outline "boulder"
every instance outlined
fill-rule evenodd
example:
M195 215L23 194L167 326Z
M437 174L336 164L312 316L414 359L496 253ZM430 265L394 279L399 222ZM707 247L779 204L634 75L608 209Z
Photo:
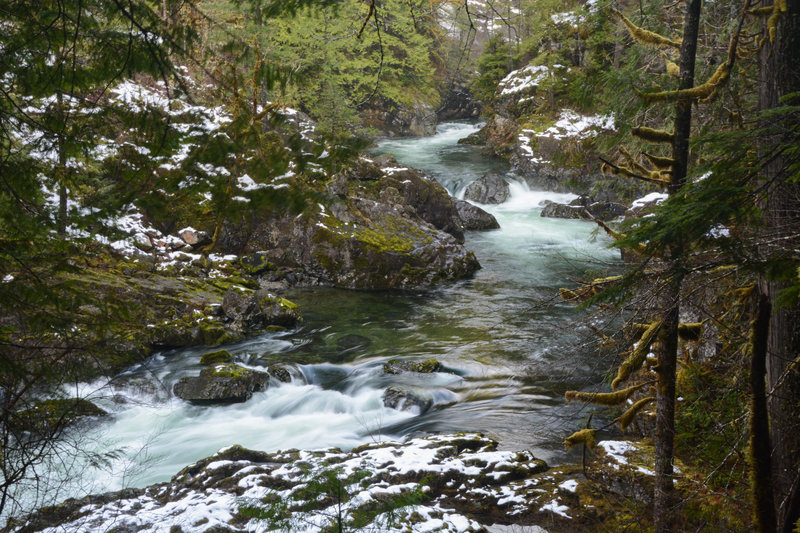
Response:
M203 369L199 376L181 378L173 387L174 394L184 400L199 404L218 403L238 403L246 401L251 398L253 392L263 391L269 383L269 374L253 370L234 364L218 364Z
M212 240L209 234L204 231L196 230L191 227L186 227L178 232L179 235L183 242L192 246L200 246L210 244Z
M453 204L450 196L446 189L435 179L428 177L413 169L408 169L403 171L395 172L382 180L381 198L386 202L413 208L413 214L440 230L450 234L460 243L464 243L464 234L458 209ZM391 196L393 191L397 192L401 197ZM397 166L397 161L392 163Z
M58 434L66 428L88 417L106 417L108 413L88 400L81 398L67 398L65 399L53 399L36 402L32 407L15 413L10 422L12 429L43 434Z
M385 407L401 411L416 411L417 414L421 414L427 411L433 404L433 398L422 389L414 389L391 386L384 391L382 399Z
M452 198L451 199L460 217L463 229L468 231L479 230L484 230L499 229L500 226L495 217L481 208L463 200Z
M399 374L408 372L427 373L432 373L442 371L442 366L440 362L434 358L430 358L425 360L391 359L384 364L383 369L384 373L391 374Z
M231 289L225 295L221 307L221 311L227 323L231 323L243 332L248 332L262 330L274 325L288 327L293 326L299 318L299 312L297 306L288 300L274 296L268 290L260 289L253 292L242 291L238 289Z
M652 445L633 441L622 440L618 441L601 441L595 446L593 460L587 464L587 476L601 484L609 491L638 502L648 504L652 503L654 484L654 469L655 453ZM676 488L680 490L682 486L681 472L684 465L676 458L674 464Z
M435 133L437 118L436 110L431 106L419 101L411 105L399 105L393 102L386 102L380 99L375 99L373 105L362 112L362 122L390 136L429 136Z
M623 216L626 211L626 207L617 203L604 201L600 202L587 203L587 199L582 197L574 200L569 204L564 204L553 202L548 202L542 210L541 217L573 219L587 219L591 218L586 214L587 210L593 217L602 221L608 221Z
M206 366L214 364L225 363L231 363L233 360L233 356L225 349L215 351L206 353L202 355L200 360L200 364Z
M508 184L503 177L493 173L490 173L485 175L469 185L466 189L464 195L465 199L474 202L482 204L499 204L505 202L508 198L510 193Z

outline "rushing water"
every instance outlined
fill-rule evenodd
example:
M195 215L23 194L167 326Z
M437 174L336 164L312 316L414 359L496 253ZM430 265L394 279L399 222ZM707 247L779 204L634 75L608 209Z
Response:
M83 385L83 393L114 414L94 432L87 434L85 446L100 450L120 450L107 469L82 477L81 491L103 491L167 480L185 465L232 444L269 451L292 448L351 447L370 440L429 432L480 430L498 437L505 448L529 448L549 462L563 460L562 439L580 423L580 414L563 403L564 390L592 385L602 380L596 355L583 346L590 334L581 326L584 313L557 301L557 289L589 270L603 270L616 259L602 238L593 239L594 226L586 222L540 218L540 201L566 195L530 191L510 175L512 195L506 204L485 207L498 218L501 230L467 233L466 246L475 252L483 268L472 278L425 292L367 292L316 288L293 290L286 296L300 305L305 319L297 330L257 336L226 347L239 361L258 369L275 362L298 362L301 373L292 384L274 384L245 403L211 407L190 405L170 395L171 387L181 376L197 374L203 349L195 348L159 354L109 383ZM443 124L434 137L384 141L376 151L393 153L401 164L418 167L435 176L454 194L460 194L466 185L488 171L505 172L502 163L482 155L477 148L455 144L457 139L477 129L469 124ZM433 407L421 415L383 407L382 392L390 385L409 387L433 402ZM430 375L384 375L383 362L396 358L438 358L447 371Z

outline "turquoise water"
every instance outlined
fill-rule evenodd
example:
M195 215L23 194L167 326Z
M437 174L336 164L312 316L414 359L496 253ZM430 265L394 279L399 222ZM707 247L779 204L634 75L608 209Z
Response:
M196 348L161 354L110 382L81 385L82 393L113 413L112 419L85 435L85 446L98 451L116 450L120 453L102 469L82 471L80 484L67 493L100 492L167 480L183 467L232 443L268 451L292 448L352 447L370 441L425 433L480 430L499 438L503 448L530 449L552 464L567 459L560 442L582 422L583 413L563 402L564 390L589 387L603 380L600 369L608 365L594 353L592 335L585 326L588 315L558 300L557 290L585 274L614 268L617 258L590 222L540 218L543 199L566 199L565 195L533 191L507 175L513 193L508 203L485 207L497 217L501 230L466 233L466 247L474 251L483 268L473 277L426 292L371 292L316 288L291 290L286 296L300 305L305 321L293 332L255 336L226 348L243 363L259 369L275 362L297 363L298 377L292 384L275 384L243 404L211 407L192 406L170 395L173 384L182 376L197 373L199 357L205 350ZM385 141L375 151L394 154L401 164L418 167L436 177L456 196L469 183L489 171L504 173L504 163L482 155L478 148L456 144L457 139L477 130L470 124L444 124L434 137ZM425 413L398 411L383 406L382 394L389 385L410 389L433 404ZM430 375L385 375L381 365L391 358L439 359L446 371Z

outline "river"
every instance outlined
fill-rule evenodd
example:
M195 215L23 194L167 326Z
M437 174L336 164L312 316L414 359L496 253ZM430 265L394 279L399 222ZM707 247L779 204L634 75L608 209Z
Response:
M232 444L268 451L292 448L352 447L365 442L431 432L484 431L499 439L503 448L530 449L551 464L566 460L562 439L582 423L583 414L562 400L565 389L590 387L602 381L605 364L591 349L592 335L584 325L586 313L558 300L557 290L588 271L606 271L617 256L603 236L596 236L591 222L540 218L542 199L566 199L565 195L530 191L510 175L512 196L506 204L485 207L498 218L501 230L466 233L466 246L474 251L483 268L471 278L425 292L368 292L317 288L292 290L285 296L299 304L305 320L292 332L259 335L225 347L241 361L256 368L282 361L298 363L303 377L290 384L274 385L245 403L211 407L190 405L170 395L172 385L183 375L197 374L199 357L208 349L195 348L158 354L109 383L81 385L81 392L114 415L83 439L82 447L99 451L115 450L104 467L81 475L74 492L100 492L167 480L186 465ZM376 150L394 154L401 164L417 167L435 176L453 194L461 194L466 185L488 171L504 172L504 163L482 155L477 147L457 145L456 141L477 129L473 124L441 124L436 135L426 138L386 140ZM424 414L397 411L383 407L382 392L390 385L412 388L434 403ZM429 375L385 375L381 366L390 358L423 358L436 357L447 371Z

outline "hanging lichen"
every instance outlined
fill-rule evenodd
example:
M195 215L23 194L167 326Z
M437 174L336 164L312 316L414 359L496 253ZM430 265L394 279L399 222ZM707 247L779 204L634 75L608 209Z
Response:
M591 450L596 445L595 434L597 430L587 428L574 433L565 439L564 443L565 447L570 448L579 444L586 444Z
M655 400L655 397L651 396L640 399L636 402L621 415L617 420L622 431L625 431L638 413L648 404Z
M678 65L668 59L665 59L665 65L666 73L671 76L678 77L680 76L680 69Z
M715 95L720 86L724 84L729 78L730 72L730 66L727 61L719 65L714 74L704 83L689 89L644 93L640 93L646 104L651 104L655 102L671 102L679 100L685 100L708 101Z
M662 321L653 321L644 332L630 356L619 366L617 375L612 382L612 389L616 389L622 382L629 378L632 373L640 368L643 364L649 351L649 349L655 338L662 324Z
M774 43L776 31L777 31L777 24L782 15L787 11L787 0L775 0L773 7L772 13L767 22L767 27L770 39L770 43Z
M668 157L663 157L652 155L647 153L643 153L644 157L657 169L668 169L672 168L675 162L674 158Z
M635 392L651 382L645 382L615 392L607 393L590 393L578 391L567 391L565 394L565 399L568 403L574 401L580 401L608 406L620 405L626 400Z
M679 324L678 329L678 334L681 339L688 341L695 341L699 340L702 330L703 322L699 322L697 323L685 323Z
M659 130L647 127L636 127L631 130L632 135L646 141L656 143L665 143L672 144L674 136L673 133L663 130Z
M680 41L673 40L651 31L640 27L634 24L618 10L612 11L623 23L627 28L631 36L639 43L652 46L658 48L671 48L680 49L681 45Z

